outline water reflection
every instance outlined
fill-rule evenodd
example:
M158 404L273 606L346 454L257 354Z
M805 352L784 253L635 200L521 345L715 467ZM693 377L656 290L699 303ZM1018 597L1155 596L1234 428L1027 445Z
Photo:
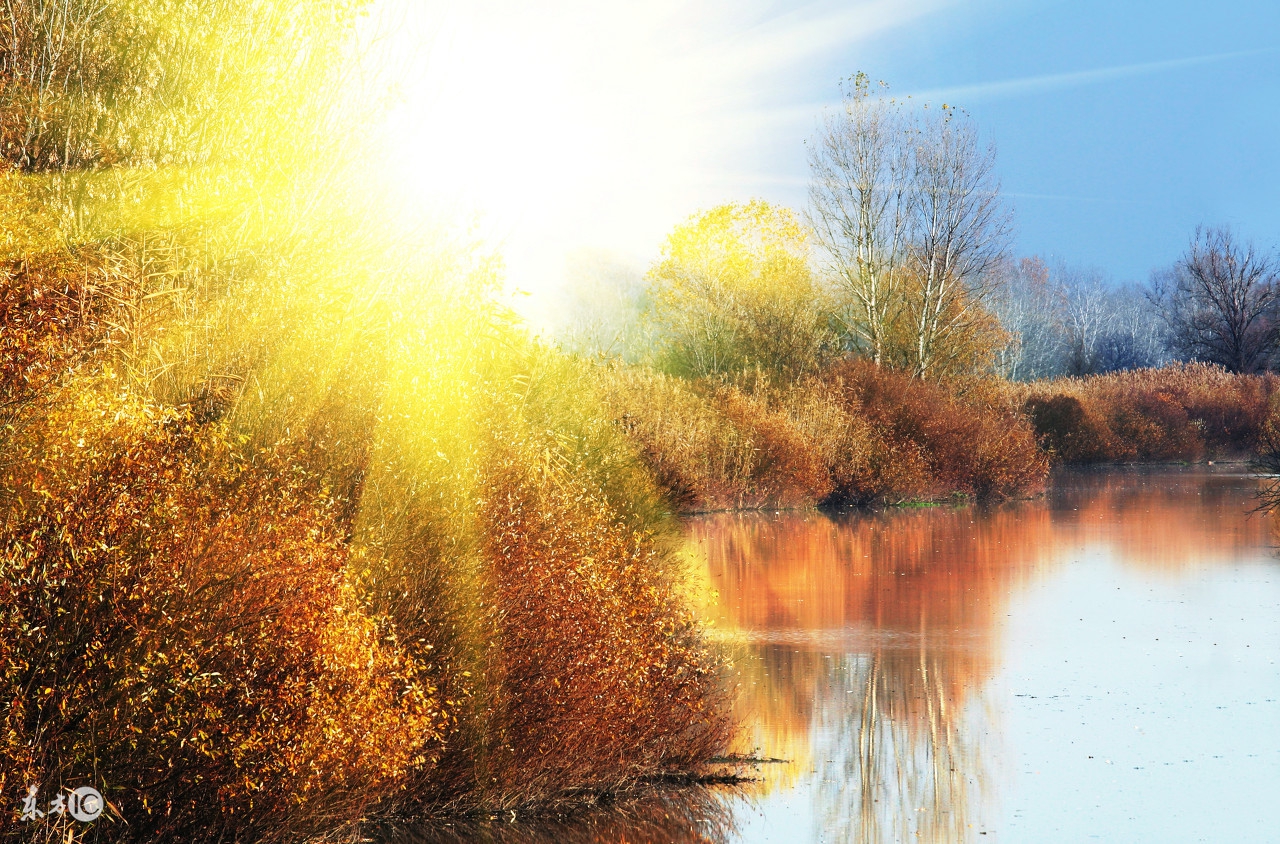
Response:
M990 511L938 508L828 517L818 514L769 516L728 515L700 520L691 530L706 556L719 596L714 607L721 627L746 635L740 719L749 726L744 749L795 760L786 777L772 777L772 787L789 787L809 769L815 779L821 827L839 838L864 841L957 840L971 824L970 809L985 780L973 736L984 731L963 728L962 721L976 717L966 706L970 690L990 672L994 636L1004 595L1051 550L1052 520L1047 507L1023 506Z
M815 770L817 806L822 829L840 840L901 842L914 835L925 841L959 841L970 824L970 806L976 804L983 778L977 775L980 758L971 730L959 729L956 702L934 677L946 663L925 646L916 651L876 648L869 656L844 656L814 689L819 699L813 730L824 750Z
M1092 554L1109 553L1142 570L1175 574L1266 546L1270 532L1266 518L1249 515L1251 481L1231 469L1212 473L1194 469L1071 474L1058 478L1047 498L992 508L920 508L869 514L721 514L690 522L690 537L705 558L714 592L710 611L719 627L739 642L742 683L737 706L745 728L741 749L791 759L795 764L770 775L766 793L807 780L814 801L813 821L825 836L854 841L964 841L983 829L1000 726L980 692L1001 661L1001 633L1010 598L1027 582Z
M1052 486L1048 499L1060 546L1079 546L1094 542L1108 542L1127 563L1176 575L1190 566L1221 563L1270 544L1271 518L1252 512L1257 504L1252 495L1258 483L1238 465L1209 469L1203 467L1114 470L1069 473Z
M1236 467L1193 467L1064 474L1055 478L1047 497L987 509L942 507L851 513L722 514L689 521L689 542L705 563L708 614L734 650L740 681L736 713L744 728L739 750L792 761L762 766L763 784L748 791L685 790L553 819L494 818L458 825L400 825L369 831L381 842L532 844L536 842L761 842L766 841L951 842L1003 840L1274 840L1272 819L1262 811L1280 785L1280 618L1280 576L1273 575L1271 519L1249 514L1255 482Z

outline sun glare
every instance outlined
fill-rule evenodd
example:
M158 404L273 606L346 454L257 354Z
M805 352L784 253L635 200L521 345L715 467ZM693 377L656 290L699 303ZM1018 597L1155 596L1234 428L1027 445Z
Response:
M390 163L401 189L427 204L455 206L492 215L498 225L512 225L531 212L559 211L585 185L599 161L585 104L552 44L521 37L498 21L484 20L461 11L435 19L416 18L399 36L407 41L400 49L418 51L400 81L397 102L388 117Z
M373 17L392 98L382 129L382 173L408 224L465 222L501 253L508 268L508 286L531 294L523 304L538 309L564 284L567 257L584 248L603 249L640 263L652 259L664 233L699 206L695 173L707 172L697 161L709 134L696 124L709 110L697 100L699 75L664 34L664 18L674 8L660 3L642 8L563 2L538 7L502 1L449 4L386 0Z
M638 4L559 0L535 5L505 0L474 0L465 4L384 0L374 20L394 95L383 126L382 173L408 222L465 220L504 256L510 287L530 292L529 306L570 284L574 253L606 253L618 262L640 268L654 260L664 237L690 214L726 201L748 199L778 187L777 177L764 178L766 158L778 154L766 139L769 120L779 120L775 102L781 73L813 38L814 21L796 20L765 38L754 24L778 12L765 2L690 4L667 0ZM793 158L803 167L801 143L809 117L797 131Z

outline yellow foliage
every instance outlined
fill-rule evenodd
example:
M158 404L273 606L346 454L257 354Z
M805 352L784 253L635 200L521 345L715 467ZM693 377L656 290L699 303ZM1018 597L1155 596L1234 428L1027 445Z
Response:
M695 216L670 234L660 260L648 274L654 298L653 316L659 332L660 360L673 373L702 377L759 369L792 377L817 368L834 346L834 337L827 325L825 295L809 270L807 232L792 211L757 200L743 205L730 203Z

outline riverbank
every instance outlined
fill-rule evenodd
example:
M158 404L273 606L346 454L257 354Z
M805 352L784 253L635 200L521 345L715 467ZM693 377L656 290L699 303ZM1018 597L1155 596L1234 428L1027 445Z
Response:
M889 504L966 499L988 501L1033 496L1043 489L1049 466L1249 459L1255 454L1271 420L1280 379L1273 375L1243 376L1202 364L1024 384L979 377L927 383L859 359L832 365L812 377L778 384L756 375L746 379L684 379L637 367L610 366L601 372L605 401L625 435L633 442L673 508L686 514L745 509L789 509L822 506Z

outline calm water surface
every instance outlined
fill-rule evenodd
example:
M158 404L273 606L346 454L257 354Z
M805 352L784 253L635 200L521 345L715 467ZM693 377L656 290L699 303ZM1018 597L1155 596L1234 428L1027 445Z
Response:
M688 529L704 555L715 596L709 611L722 631L740 641L740 715L749 728L747 747L792 763L766 766L764 783L732 806L728 841L1025 841L1280 842L1280 572L1269 518L1250 514L1256 483L1236 466L1062 474L1046 499L992 509L935 507L876 514L727 515L695 520Z
M1280 837L1280 572L1270 518L1250 514L1256 483L1238 467L1224 466L1060 474L1044 499L990 508L901 508L882 513L725 514L689 520L687 535L705 573L706 615L733 650L741 682L736 711L745 728L739 750L790 761L762 766L758 785L716 795L689 793L583 817L554 828L499 822L418 840L674 842L1277 842Z

